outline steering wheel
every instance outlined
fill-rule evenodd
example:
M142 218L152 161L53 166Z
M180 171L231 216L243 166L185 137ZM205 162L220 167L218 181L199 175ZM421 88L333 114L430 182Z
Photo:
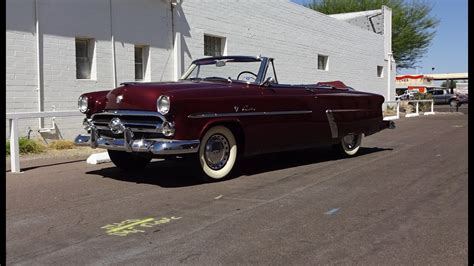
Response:
M250 71L243 71L239 73L237 77L237 80L240 80L240 76L243 74L250 74L256 77L252 78L254 77L248 77L246 78L251 78L255 79L252 81L256 81L257 77L258 76L254 73Z

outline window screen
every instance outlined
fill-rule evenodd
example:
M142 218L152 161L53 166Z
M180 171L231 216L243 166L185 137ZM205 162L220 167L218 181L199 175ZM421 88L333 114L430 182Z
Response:
M328 60L328 56L322 55L318 55L318 69L321 70L327 70Z
M93 41L90 39L76 39L75 43L76 49L76 79L91 79L91 67L92 59Z
M207 56L222 56L223 54L223 48L224 38L216 37L212 36L204 35L204 55Z
M377 77L383 77L383 66L377 66Z
M144 61L143 59L144 55L143 51L143 47L137 46L135 46L134 59L135 57L135 80L143 80L144 74Z

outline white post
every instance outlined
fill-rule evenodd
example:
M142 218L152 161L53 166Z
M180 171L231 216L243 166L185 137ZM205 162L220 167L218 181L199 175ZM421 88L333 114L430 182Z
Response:
M424 115L434 115L435 114L434 111L434 102L435 101L431 100L431 111L429 112L425 112Z
M400 102L401 101L397 100L397 119L401 118L400 117Z
M11 167L11 172L14 173L19 173L20 171L19 150L19 146L18 125L18 119L11 119L11 124L10 143L10 147Z
M419 110L418 112L419 106L418 102L419 103L416 99L416 112L414 113L409 113L404 116L407 117L414 117L419 115ZM415 102L415 100L410 100L407 102Z
M419 101L417 101L416 104L416 114L418 117L419 113Z

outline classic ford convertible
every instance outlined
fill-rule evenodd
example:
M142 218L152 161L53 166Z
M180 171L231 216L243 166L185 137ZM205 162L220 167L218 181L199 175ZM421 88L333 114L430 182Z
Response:
M79 110L86 115L83 125L88 134L76 136L75 144L107 149L112 162L122 170L135 170L145 167L153 157L182 157L195 158L202 170L201 176L207 181L219 180L228 177L238 157L280 151L311 148L320 145L332 145L344 156L355 156L359 149L363 135L370 135L386 128L394 128L393 122L383 120L381 107L384 100L383 96L325 83L298 85L278 84L273 58L242 56L223 56L195 60L178 82L140 83L136 82L124 83L112 90L87 93L80 96L78 102Z

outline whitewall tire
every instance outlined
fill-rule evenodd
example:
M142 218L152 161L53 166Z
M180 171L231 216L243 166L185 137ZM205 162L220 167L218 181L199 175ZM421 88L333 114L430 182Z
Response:
M337 147L341 154L346 157L350 157L355 156L358 152L360 148L363 135L364 134L354 134L350 133L352 134L348 134L341 139L340 143Z
M223 126L216 126L209 129L204 135L201 141L198 155L200 164L204 174L205 181L214 181L221 180L228 176L233 168L237 158L237 144L233 133L227 128Z

